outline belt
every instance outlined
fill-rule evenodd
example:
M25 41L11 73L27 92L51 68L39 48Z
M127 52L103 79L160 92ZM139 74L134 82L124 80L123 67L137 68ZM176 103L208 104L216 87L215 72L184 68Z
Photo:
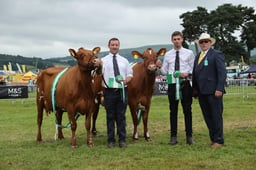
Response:
M105 90L109 91L116 92L122 89L118 88L105 88Z

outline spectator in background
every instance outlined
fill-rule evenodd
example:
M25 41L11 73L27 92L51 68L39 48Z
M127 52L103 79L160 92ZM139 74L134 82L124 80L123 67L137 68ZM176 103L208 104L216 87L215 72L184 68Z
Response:
M248 74L248 79L252 79L253 78L251 73Z

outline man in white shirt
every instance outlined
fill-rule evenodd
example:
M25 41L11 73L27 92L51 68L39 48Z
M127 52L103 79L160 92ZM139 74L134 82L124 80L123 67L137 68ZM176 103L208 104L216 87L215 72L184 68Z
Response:
M108 147L111 148L115 146L115 122L116 122L119 139L119 147L126 147L126 118L125 114L127 106L127 85L131 80L133 76L133 72L131 67L127 59L122 56L118 54L120 43L117 38L110 38L108 45L110 53L102 58L103 66L103 80L102 84L104 88L104 105L106 110L107 128L108 143Z
M167 75L168 89L168 94L170 114L170 118L171 138L169 144L172 145L177 145L177 125L178 105L180 99L182 104L185 122L186 140L187 144L193 144L194 142L192 136L192 113L191 109L192 101L192 89L190 81L191 81L191 75L193 70L194 58L195 58L193 53L191 50L183 48L182 44L183 40L183 36L181 32L176 31L172 33L171 40L174 46L174 48L167 52L164 57L163 64L160 63L158 66L162 67L160 70L162 74Z

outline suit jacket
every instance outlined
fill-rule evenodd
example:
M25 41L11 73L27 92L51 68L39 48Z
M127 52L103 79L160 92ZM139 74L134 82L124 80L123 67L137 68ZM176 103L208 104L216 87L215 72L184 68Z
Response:
M226 68L224 58L224 56L222 52L210 48L207 53L206 55L199 65L198 66L198 61L200 53L196 56L193 69L192 77L192 81L193 89L203 95L214 94L216 90L223 91L221 92L225 93L225 89L224 89L226 78Z

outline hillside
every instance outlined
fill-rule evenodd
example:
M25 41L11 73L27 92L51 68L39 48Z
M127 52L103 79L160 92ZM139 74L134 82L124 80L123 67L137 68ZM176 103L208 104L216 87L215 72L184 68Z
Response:
M47 68L50 67L60 67L71 66L76 64L76 62L74 58L70 56L61 57L57 58L49 58L45 59L34 57L32 58L18 55L16 56L8 54L0 54L0 70L3 70L3 65L8 65L10 61L12 65L12 69L15 71L19 70L18 69L16 65L17 62L20 65L26 65L26 70L41 69ZM152 48L156 51L157 51L161 48L165 48L169 51L172 47L173 46L170 44L163 44L161 45L151 45L143 46L135 48L120 49L119 54L126 57L129 61L129 62L133 62L137 61L132 57L131 53L134 49L142 53L146 48ZM98 57L102 57L109 53L107 52L109 51L102 51L98 56ZM191 44L190 48L194 53L195 55L195 46ZM256 58L256 50L255 48L252 52L252 56Z

